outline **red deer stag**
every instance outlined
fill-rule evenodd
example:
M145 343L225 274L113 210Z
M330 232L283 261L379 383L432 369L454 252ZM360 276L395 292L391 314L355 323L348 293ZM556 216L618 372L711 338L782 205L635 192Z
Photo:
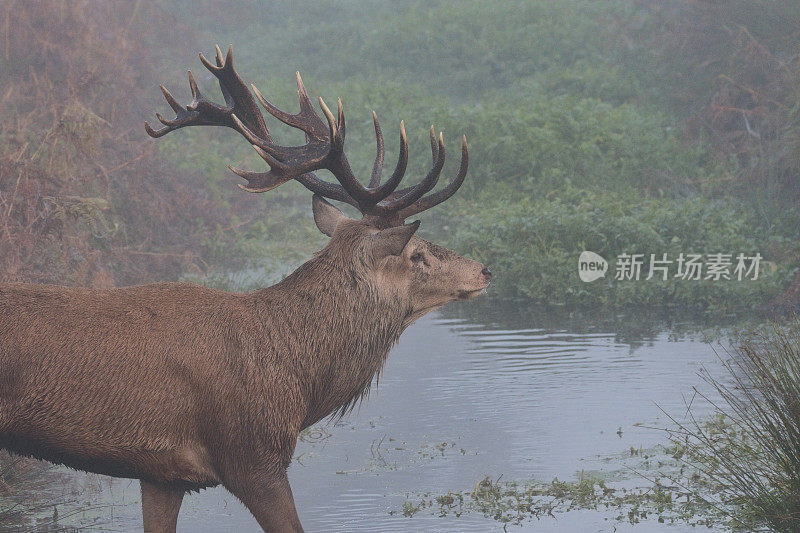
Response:
M233 68L231 49L224 59L218 47L215 65L199 55L204 65L219 81L226 105L219 105L203 97L189 72L193 101L183 108L163 86L163 94L177 116L172 121L157 115L165 127L155 130L144 124L153 138L187 126L227 126L242 134L271 168L263 174L232 169L248 181L245 191L265 192L293 178L313 192L314 222L331 240L323 249L280 283L251 293L228 293L186 283L165 283L107 290L95 290L24 284L0 284L0 448L92 472L141 480L144 530L148 532L174 531L184 492L222 484L245 504L265 531L302 531L286 473L300 431L334 413L344 413L362 398L404 329L419 317L451 301L476 297L488 286L491 274L483 265L415 236L419 221L405 225L404 220L449 198L461 185L468 169L465 139L459 173L446 187L432 194L446 157L442 137L431 136L433 167L416 186L398 189L407 164L407 140L401 123L399 160L390 178L381 184L384 149L380 127L373 113L378 152L367 188L355 178L343 151L345 120L340 101L336 118L320 98L325 121L315 112L298 74L299 114L285 113L266 101L254 86L251 92ZM252 93L270 114L306 134L306 144L282 147L272 140ZM358 220L350 219L323 198L351 204L364 216ZM339 183L318 179L313 170L328 169Z

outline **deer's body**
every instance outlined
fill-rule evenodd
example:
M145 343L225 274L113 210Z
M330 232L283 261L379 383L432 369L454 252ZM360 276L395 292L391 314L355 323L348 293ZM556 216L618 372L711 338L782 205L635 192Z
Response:
M189 125L220 125L236 129L252 143L272 169L262 174L241 171L251 192L264 192L294 178L314 192L313 207L317 228L332 238L326 247L279 284L251 293L237 295L188 284L159 284L108 290L96 290L0 283L0 447L88 471L141 480L145 532L174 531L184 492L222 484L243 502L266 531L302 531L286 475L300 430L338 411L343 413L364 394L403 330L416 319L450 301L475 297L487 287L491 273L481 264L415 236L419 223L404 224L405 218L443 202L459 188L467 171L466 138L462 144L462 162L457 176L444 188L430 195L444 164L444 141L431 130L432 169L418 185L397 190L407 163L407 142L401 122L401 151L394 174L382 185L383 139L374 114L378 152L368 188L356 180L343 153L345 126L340 102L337 120L320 99L327 125L316 114L298 75L301 112L293 116L275 108L255 91L264 108L282 121L305 132L307 145L287 148L274 143L249 89L233 69L231 50L225 59L217 48L216 66L200 57L219 82L227 105L214 104L203 97L189 74L194 102L184 108L162 87L177 119L158 118L167 126L157 131L145 126L154 138ZM351 220L323 198L347 202L361 211L363 219ZM318 179L312 170L331 170L339 184Z
M108 290L96 290L20 284L0 285L0 340L0 446L51 461L112 476L132 477L194 489L219 484L229 472L258 459L261 454L272 454L276 469L288 466L299 431L356 400L369 385L404 326L405 315L394 301L382 301L381 291L353 279L353 275L319 259L311 261L280 284L252 293L233 294L188 284L159 284Z
M224 398L237 369L232 365L240 336L235 320L243 314L243 298L189 285L163 284L101 291L48 286L0 284L0 367L0 445L21 453L112 476L136 477L201 487L220 482L209 450L213 447L202 420L225 420L225 411L234 407Z

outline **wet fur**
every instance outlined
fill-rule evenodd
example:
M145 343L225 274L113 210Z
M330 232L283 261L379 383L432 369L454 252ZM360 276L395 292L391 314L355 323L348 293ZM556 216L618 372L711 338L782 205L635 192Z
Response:
M381 291L337 258L334 249L325 249L278 285L248 294L230 294L195 285L170 283L108 290L95 290L20 284L0 284L0 358L0 446L16 452L102 474L183 484L192 489L218 484L227 453L236 447L236 441L258 441L278 456L283 467L289 464L295 433L335 412L344 412L364 394L402 331L405 312L398 296Z

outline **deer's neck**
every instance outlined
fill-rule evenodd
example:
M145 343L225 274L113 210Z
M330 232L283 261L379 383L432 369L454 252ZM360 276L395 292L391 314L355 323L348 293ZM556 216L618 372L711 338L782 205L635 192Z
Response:
M378 287L350 271L340 270L325 262L311 261L280 283L264 291L269 297L264 299L264 304L271 307L267 310L267 329L281 323L281 336L290 342L287 351L291 360L286 362L294 369L302 383L308 400L309 411L303 424L304 428L333 413L345 413L367 394L374 378L379 374L389 352L408 323L409 309L401 297Z

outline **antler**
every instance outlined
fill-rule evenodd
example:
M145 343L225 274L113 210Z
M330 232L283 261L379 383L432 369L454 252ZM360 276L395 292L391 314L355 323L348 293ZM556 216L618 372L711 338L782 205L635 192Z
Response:
M294 115L279 109L266 100L253 84L251 92L233 68L232 45L224 59L218 45L216 51L216 65L212 64L200 53L200 61L217 78L226 104L217 104L202 96L190 70L188 75L193 101L183 108L162 85L161 89L176 118L169 120L156 113L158 120L166 126L156 131L145 122L146 133L156 138L183 127L212 125L230 127L244 136L270 168L268 172L259 173L229 167L233 172L247 180L247 185L239 187L250 192L266 192L294 178L311 191L324 197L354 205L363 215L379 218L391 225L400 224L407 217L433 207L453 195L463 182L468 165L467 140L463 138L461 166L457 175L444 189L424 197L435 187L445 161L444 141L441 132L437 140L431 125L432 167L424 179L412 187L396 190L404 175L408 160L408 147L404 124L400 123L400 149L397 163L391 176L381 185L381 176L385 152L382 134L377 116L373 111L377 151L368 187L363 186L355 177L344 153L345 121L342 103L338 100L336 118L321 97L318 101L326 121L316 113L298 72L297 79L300 112ZM273 141L255 99L276 119L305 133L306 144L299 146L281 146ZM313 171L322 169L330 171L339 183L332 183L318 178Z
M232 45L228 50L226 58L224 60L220 48L216 45L216 66L211 64L200 52L199 57L204 66L218 79L226 105L222 106L207 99L200 93L191 71L187 71L193 101L183 108L162 84L160 88L170 106L176 114L176 119L168 120L156 112L157 119L166 127L154 131L145 121L145 129L151 137L158 138L170 132L186 126L205 125L225 126L237 129L233 119L235 113L250 129L265 139L270 139L264 120L248 88L233 67L233 57Z

